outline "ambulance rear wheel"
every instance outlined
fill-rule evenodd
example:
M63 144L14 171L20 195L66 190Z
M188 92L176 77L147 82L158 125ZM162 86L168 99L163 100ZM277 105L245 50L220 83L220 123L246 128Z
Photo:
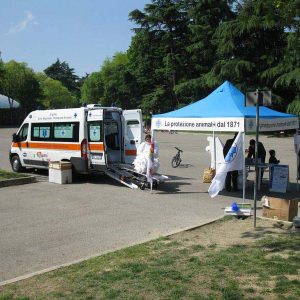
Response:
M24 169L21 164L19 157L20 156L14 155L11 159L11 163L12 169L14 172L19 172L17 173L24 171Z

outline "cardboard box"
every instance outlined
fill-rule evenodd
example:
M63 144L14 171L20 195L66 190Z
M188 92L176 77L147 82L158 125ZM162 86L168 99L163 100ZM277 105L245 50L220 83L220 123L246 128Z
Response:
M49 162L49 182L53 183L64 184L72 183L72 165L70 162L58 161L51 161L53 162Z
M72 164L71 162L63 161L50 161L49 164L49 169L64 170L68 170L72 169Z
M277 198L265 196L262 198L263 210L263 217L279 220L288 221L292 222L294 218L294 217L298 215L298 199L286 200L288 199Z

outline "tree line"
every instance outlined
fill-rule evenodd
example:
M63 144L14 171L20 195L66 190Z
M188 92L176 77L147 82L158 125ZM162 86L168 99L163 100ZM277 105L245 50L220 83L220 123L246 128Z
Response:
M73 107L79 105L80 91L80 87L81 83L78 77L74 73L74 69L70 68L66 62L61 62L58 60L42 72L35 72L24 63L20 63L13 60L5 63L0 59L0 93L8 97L10 107L13 107L13 101L18 101L23 109L24 107L29 111L39 108L56 108Z
M273 107L278 110L300 115L300 30L299 21L300 0L246 0L242 1L226 0L153 0L141 10L133 10L128 17L134 24L134 35L128 50L124 53L119 51L110 59L106 59L100 69L82 78L77 77L66 62L57 61L41 73L36 74L23 63L11 62L6 63L0 62L0 93L19 100L22 104L32 107L40 103L43 107L65 107L78 106L84 103L99 103L103 106L116 105L126 109L140 107L146 114L166 112L181 107L204 97L226 80L230 81L244 92L257 89L271 89L273 96Z

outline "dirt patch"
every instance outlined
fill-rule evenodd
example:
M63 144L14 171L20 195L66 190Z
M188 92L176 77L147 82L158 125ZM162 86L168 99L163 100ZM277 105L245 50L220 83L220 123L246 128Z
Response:
M255 229L253 223L253 218L239 219L234 217L228 221L218 221L207 226L204 226L187 231L178 233L170 236L170 240L184 241L185 245L189 244L191 245L199 244L205 247L209 246L218 248L229 247L235 245L250 245L256 240L274 235L285 234L296 231L292 227L292 223L287 222L275 221L267 219L263 219L257 218L256 227Z

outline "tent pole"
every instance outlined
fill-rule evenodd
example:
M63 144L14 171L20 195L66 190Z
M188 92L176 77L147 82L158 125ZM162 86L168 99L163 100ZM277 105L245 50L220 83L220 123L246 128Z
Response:
M245 157L245 132L243 132L243 155L244 159L243 166L243 203L245 203L245 193L246 177L246 172Z
M153 174L151 174L151 179L152 177L150 184L150 192L152 195L153 191ZM155 130L153 129L151 129L151 143L154 143L154 136ZM149 160L152 158L148 157L148 161ZM151 154L151 149L150 151L150 156ZM153 154L154 156L154 153ZM152 166L153 168L153 165Z
M299 188L298 187L298 183L300 175L300 164L299 160L300 154L300 145L297 145L296 148L298 150L297 153L297 165L296 172L297 184L296 189L298 193Z
M296 169L296 181L297 179L296 190L298 193L299 189L299 185L298 187L300 176L300 130L296 130L296 132L294 136L294 143L296 155L296 164L297 162Z
M216 172L216 150L215 135L215 131L213 131L213 141L214 155L213 153L214 157L214 168Z
M253 221L254 228L256 228L257 202L257 194L258 184L258 180L260 180L259 175L260 169L259 171L258 164L258 152L259 132L259 124L260 118L259 109L261 94L262 96L261 92L257 88L256 93L257 96L256 101L256 130L255 149L255 172L254 191L254 216Z

